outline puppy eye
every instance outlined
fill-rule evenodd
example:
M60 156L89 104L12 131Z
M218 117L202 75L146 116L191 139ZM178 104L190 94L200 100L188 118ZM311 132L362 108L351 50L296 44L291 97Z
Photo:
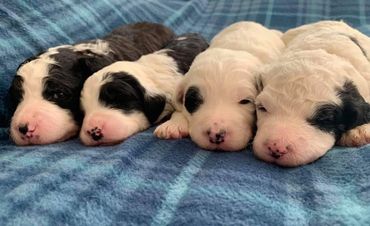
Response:
M258 111L263 112L267 112L267 109L262 105L260 104L256 106L257 110Z
M239 104L245 105L251 103L251 100L245 99L243 99L239 101Z
M65 93L61 91L56 91L52 93L52 98L56 100L62 99L66 97Z

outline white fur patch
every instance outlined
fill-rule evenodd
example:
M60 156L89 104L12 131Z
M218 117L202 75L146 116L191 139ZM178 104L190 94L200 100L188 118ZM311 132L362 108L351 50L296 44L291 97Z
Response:
M93 43L84 43L78 44L73 46L74 51L82 51L89 50L93 52L94 53L101 55L107 55L112 51L109 46L109 45L106 41L98 39Z

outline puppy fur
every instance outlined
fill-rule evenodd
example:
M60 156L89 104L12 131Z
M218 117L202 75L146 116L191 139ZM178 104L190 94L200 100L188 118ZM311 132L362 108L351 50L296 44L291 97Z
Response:
M223 30L212 39L209 49L197 56L188 72L177 88L175 99L175 104L177 111L173 113L170 120L157 127L154 133L157 137L167 139L184 137L190 135L191 139L201 147L205 149L213 150L236 151L243 149L252 137L255 124L255 112L254 101L257 94L255 73L261 65L274 59L279 55L284 46L278 31L269 30L259 24L252 22L240 22L231 25Z
M11 108L14 112L10 127L11 137L17 145L46 144L65 140L77 134L82 119L82 115L79 106L80 93L85 79L96 71L118 60L137 60L140 56L163 48L175 36L171 30L161 25L143 22L124 26L115 30L110 34L102 39L93 40L73 45L65 45L51 48L44 52L23 62L19 67L10 88L9 93Z
M253 145L255 155L263 160L283 166L298 166L312 162L324 155L337 141L339 145L352 146L363 145L370 142L370 128L368 123L370 119L369 91L369 59L367 54L370 50L370 39L366 36L342 22L324 21L288 30L282 37L287 47L281 58L263 69L260 77L261 91L256 99L257 117L257 132Z
M174 111L171 101L175 92L175 88L184 75L188 70L194 58L208 47L208 44L204 38L197 34L190 33L179 36L171 42L163 49L154 53L143 56L135 62L121 61L106 67L95 73L86 80L81 95L81 104L85 114L82 127L80 133L80 139L86 145L111 145L121 142L130 136L149 127L149 126L158 122Z

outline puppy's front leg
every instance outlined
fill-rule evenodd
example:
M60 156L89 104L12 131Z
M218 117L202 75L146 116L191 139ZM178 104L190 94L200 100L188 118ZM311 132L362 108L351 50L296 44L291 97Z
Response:
M370 143L370 123L368 124L364 124L356 127L348 131L342 135L340 139L337 143L341 146L346 146L350 147L357 146L361 146Z
M157 127L154 132L154 135L162 139L178 139L189 136L188 126L188 122L184 115L180 112L179 111L175 111L172 115L170 119Z

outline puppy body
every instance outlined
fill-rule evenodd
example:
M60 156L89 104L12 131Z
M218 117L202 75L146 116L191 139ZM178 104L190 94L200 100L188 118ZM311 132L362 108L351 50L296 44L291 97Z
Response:
M163 139L179 138L189 135L193 141L203 148L213 150L218 149L228 151L237 151L245 147L252 136L255 121L254 110L254 100L257 94L254 74L261 65L277 57L285 45L280 38L281 33L267 29L260 25L253 22L238 22L224 29L212 39L209 49L197 56L185 77L178 86L175 98L175 104L177 111L172 115L171 119L156 128L155 135Z
M20 65L9 91L11 108L15 111L12 118L10 128L12 138L17 145L44 144L62 141L69 138L77 133L82 117L79 106L79 96L85 79L94 72L118 60L137 60L140 56L160 49L168 43L174 36L172 31L162 25L143 22L121 27L102 39L93 40L73 45L65 45L51 48L35 57L28 59Z
M290 30L285 33L282 38L288 46L282 57L262 70L260 83L262 90L256 99L257 117L257 132L253 145L255 155L263 160L285 166L296 166L309 163L324 155L338 140L341 145L362 145L370 141L370 131L368 127L370 109L369 100L369 65L367 53L367 49L370 43L370 39L342 22L336 22L324 21Z
M172 41L165 49L141 57L138 61L132 62L123 61L115 63L102 69L91 76L86 80L81 95L81 105L85 112L85 116L80 134L81 141L87 145L108 145L118 143L132 135L147 128L152 124L157 123L174 110L171 101L175 92L175 88L189 67L195 56L207 48L208 44L202 37L196 34L185 34Z
M324 21L316 23L302 26L298 28L287 31L282 37L287 46L285 52L290 52L304 50L311 50L322 49L331 54L334 54L350 62L365 79L370 83L370 69L369 65L370 57L370 46L369 37L352 28L344 22L330 21Z

